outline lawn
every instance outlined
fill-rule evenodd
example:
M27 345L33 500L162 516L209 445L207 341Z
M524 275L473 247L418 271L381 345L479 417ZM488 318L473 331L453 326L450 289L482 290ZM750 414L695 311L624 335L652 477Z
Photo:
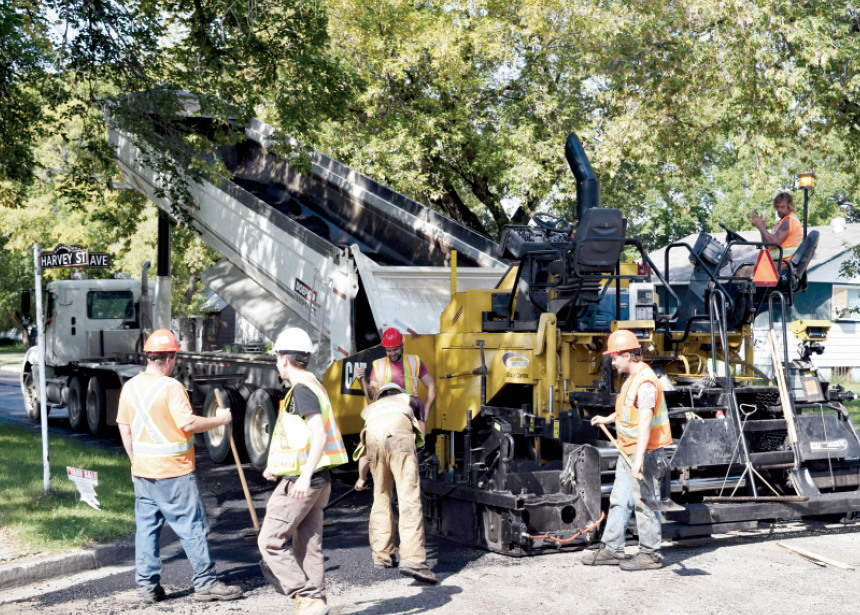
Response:
M25 352L22 343L9 346L0 346L0 369L4 365L12 365L17 366L21 365Z
M0 529L20 546L30 551L54 552L74 547L82 547L130 535L134 532L134 493L128 458L124 455L87 447L64 438L53 438L49 444L51 479L51 490L46 494L43 489L42 445L40 433L15 426L0 424ZM98 472L99 484L96 491L102 510L98 511L78 501L75 485L67 477L66 466L77 467Z

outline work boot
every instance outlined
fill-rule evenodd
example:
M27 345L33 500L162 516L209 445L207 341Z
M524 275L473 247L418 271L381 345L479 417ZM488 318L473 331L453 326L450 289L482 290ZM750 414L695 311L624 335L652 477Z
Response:
M300 612L301 606L305 598L304 596L297 594L294 597L294 613L297 614Z
M233 600L243 597L243 592L239 586L233 585L227 585L219 581L212 586L204 590L195 590L194 599L198 601L226 601Z
M658 553L645 553L639 552L632 558L621 562L620 568L627 571L648 570L658 569L662 568L662 556Z
M435 575L428 567L416 568L405 566L400 566L400 573L405 576L410 577L421 582L432 584L438 583Z
M142 598L143 602L151 604L159 602L165 599L166 595L165 591L161 585L158 585L154 591L150 593L146 593L142 594Z
M618 556L601 546L598 550L591 551L585 554L580 562L584 565L594 566L607 565L619 565L628 560L629 556L624 555Z
M322 598L306 596L296 597L301 598L301 602L294 615L326 615L330 612L330 608L326 603L326 601Z

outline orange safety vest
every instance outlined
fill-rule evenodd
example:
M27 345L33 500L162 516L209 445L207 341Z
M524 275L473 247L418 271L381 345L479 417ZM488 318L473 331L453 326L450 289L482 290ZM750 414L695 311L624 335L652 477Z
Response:
M789 227L789 232L785 239L781 244L783 257L784 260L789 260L796 251L803 238L803 232L802 227L796 215L793 213L776 222L771 232L775 234L777 230L786 220ZM772 258L778 258L780 250L773 248L769 250Z
M276 476L295 476L301 474L308 460L313 434L303 417L288 412L290 402L296 386L300 384L308 387L316 396L320 406L326 437L326 441L323 453L316 467L315 471L345 464L349 461L341 434L334 418L329 398L325 389L312 373L306 372L292 383L292 387L280 406L278 418L272 438L267 465Z
M182 386L179 382L172 378L166 376L158 379L145 395L141 395L137 385L141 382L141 378L134 378L126 385L135 413L131 428L133 454L136 459L144 458L159 459L180 457L193 453L193 434L188 434L175 426L166 403L155 405L155 401L159 396L172 383Z
M418 385L420 378L420 369L422 365L420 358L415 355L410 355L404 354L402 357L405 391L411 395L418 395ZM374 373L377 379L377 388L381 388L384 385L392 382L391 365L390 359L386 356L373 362L373 367Z
M652 369L646 365L642 371L628 378L616 400L616 430L621 448L629 455L635 453L637 441L639 420L639 412L636 404L639 387L646 382L654 384L657 391L654 414L651 421L651 431L647 449L652 450L664 447L672 443L668 412L661 386Z

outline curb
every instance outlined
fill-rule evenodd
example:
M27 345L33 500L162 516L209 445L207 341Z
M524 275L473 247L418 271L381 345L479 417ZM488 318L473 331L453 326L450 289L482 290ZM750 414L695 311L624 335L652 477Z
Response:
M111 545L98 546L87 550L60 555L40 560L0 567L0 591L10 589L59 577L97 569L102 567L111 566L134 560L134 546L130 545L115 544Z

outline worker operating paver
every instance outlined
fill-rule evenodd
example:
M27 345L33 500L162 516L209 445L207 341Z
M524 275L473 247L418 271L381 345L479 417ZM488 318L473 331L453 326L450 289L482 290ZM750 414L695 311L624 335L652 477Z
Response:
M581 561L586 565L618 565L625 570L641 570L662 568L661 550L661 516L643 503L643 498L651 494L642 494L640 480L648 481L655 498L659 498L660 480L669 465L663 447L672 443L668 414L660 383L651 368L643 362L641 345L633 332L621 329L611 334L607 342L606 354L611 356L613 366L619 373L629 375L617 397L615 413L608 416L596 416L591 419L591 425L615 423L621 449L628 455L634 455L631 468L620 457L616 464L615 480L610 497L610 506L599 549L586 554ZM635 511L640 550L633 559L625 556L625 533L630 517Z
M795 213L796 207L794 200L791 194L787 192L781 192L773 200L773 207L777 215L777 221L771 230L767 230L767 221L755 213L750 213L749 219L759 232L763 242L776 243L782 247L782 255L784 260L789 260L796 251L803 238L803 228ZM772 258L778 258L780 251L771 247L770 252Z
M181 383L170 377L175 367L179 346L173 332L166 330L155 330L147 340L144 347L147 362L145 371L128 381L121 391L117 420L124 447L131 461L135 496L136 540L136 579L145 602L157 602L166 598L161 582L163 566L160 558L159 539L165 520L177 535L193 568L194 597L200 601L231 600L242 597L243 593L239 587L217 582L215 561L210 556L207 537L209 530L200 490L194 474L195 461L192 435L230 424L231 416L230 409L218 409L214 417L195 416L185 390Z
M399 385L410 395L415 397L421 404L420 410L416 417L422 432L425 433L425 423L431 412L436 395L436 384L427 367L417 355L404 354L404 338L400 331L394 328L388 328L383 334L382 345L386 353L386 357L374 361L369 379L371 395L375 395L376 391L384 385L392 382ZM427 387L427 396L426 403L421 402L418 392L418 384L419 380ZM366 371L362 366L356 369L356 378L365 379Z
M314 350L311 339L305 331L297 328L289 328L279 335L273 347L280 376L292 386L282 402L272 437L267 467L262 475L270 482L283 477L270 498L258 540L258 544L264 560L261 564L264 575L278 590L295 600L296 613L300 615L324 615L330 611L326 601L325 568L322 548L323 512L331 492L330 468L346 463L348 459L327 393L315 376L307 371L308 362Z
M369 521L369 536L375 567L388 568L395 566L395 528L391 500L396 486L399 511L400 573L426 583L436 583L435 574L427 567L426 558L424 523L420 493L420 482L416 452L416 446L423 446L423 435L414 414L417 404L414 397L410 396L397 384L389 383L380 387L374 398L374 402L366 407L362 413L366 425L361 433L361 444L353 456L358 462L359 476L354 488L359 491L365 489L368 469L373 476L374 498Z

